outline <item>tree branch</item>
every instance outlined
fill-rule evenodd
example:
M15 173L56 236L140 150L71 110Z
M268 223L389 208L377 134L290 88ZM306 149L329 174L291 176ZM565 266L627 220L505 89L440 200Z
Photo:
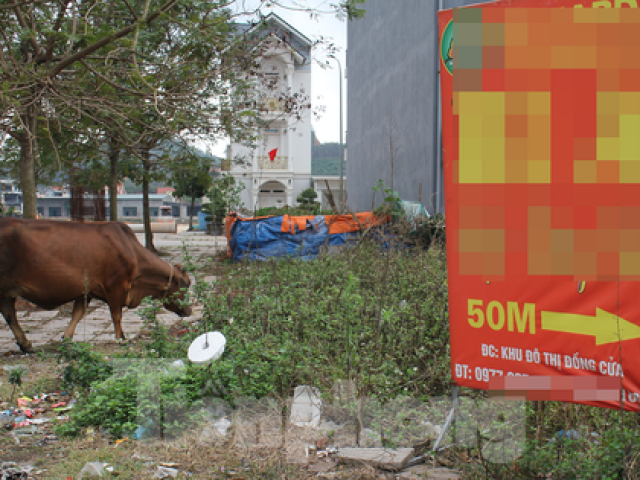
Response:
M146 94L117 84L106 77L94 69L83 59L79 61L90 71L99 78L108 84L119 90L122 90L135 96L142 97L146 97Z
M37 4L42 2L37 2L29 0L22 2L3 5L0 5L0 10L5 9L11 9L25 5L32 4Z
M139 18L127 0L123 0L123 1L136 21L140 20L139 19Z
M29 28L23 16L19 6L15 6L14 10L17 18L21 27L25 29ZM40 48L36 40L33 36L29 36L29 40L34 49L36 56L39 56L41 52Z
M45 54L40 56L36 59L36 62L43 61L48 62L53 59L55 41L55 37L52 33L47 45L47 50ZM53 32L57 32L60 30L67 8L68 0L63 0L57 17L56 22L53 28Z
M173 7L179 0L169 0L161 8L147 17L137 21L132 24L109 36L105 37L64 60L51 69L48 76L52 78L58 75L63 69L81 59L114 41L127 35L133 31L140 23L150 23L158 17Z

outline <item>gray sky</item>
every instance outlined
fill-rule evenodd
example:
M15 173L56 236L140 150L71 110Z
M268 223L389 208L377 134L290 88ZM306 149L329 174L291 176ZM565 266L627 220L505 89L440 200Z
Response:
M306 11L296 10L296 5L303 7L309 7L318 12L330 12L329 0L282 0L281 3L291 5L290 9L275 7L262 9L263 16L273 11L293 27L313 41L317 40L321 37L335 44L339 50L336 54L342 65L344 77L346 65L346 39L347 19L342 20L336 17L335 13L322 13L312 16ZM312 107L314 111L319 107L324 107L324 112L319 113L319 117L312 118L312 125L320 142L338 142L340 134L339 116L339 75L336 60L329 60L329 67L325 69L319 67L315 61L312 65L312 90L311 95ZM343 79L343 127L346 133L346 78ZM226 143L211 146L212 152L217 155L224 156ZM240 0L238 7L246 9L257 3L255 0ZM312 53L315 60L326 60L326 54L320 49ZM342 140L346 141L346 134Z

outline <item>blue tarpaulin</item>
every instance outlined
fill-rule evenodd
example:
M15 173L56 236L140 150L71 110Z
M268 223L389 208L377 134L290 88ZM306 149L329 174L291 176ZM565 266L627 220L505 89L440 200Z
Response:
M295 233L281 232L283 216L272 217L234 222L231 232L229 245L232 252L232 259L236 261L245 259L256 260L265 260L271 257L293 257L307 260L315 258L324 244L335 246L345 245L349 238L353 237L355 233L341 233L329 235L329 230L323 215L318 215L307 221L305 230L295 229Z

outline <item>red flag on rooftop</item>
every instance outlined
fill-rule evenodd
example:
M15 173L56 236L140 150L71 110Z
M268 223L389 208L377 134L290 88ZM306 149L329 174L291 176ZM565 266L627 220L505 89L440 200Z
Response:
M270 160L270 161L274 161L275 158L277 153L277 148L276 148L272 150L268 152L268 153Z

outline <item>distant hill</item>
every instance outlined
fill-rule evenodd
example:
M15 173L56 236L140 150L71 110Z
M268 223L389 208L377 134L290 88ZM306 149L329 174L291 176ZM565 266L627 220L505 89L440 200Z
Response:
M222 158L211 154L197 147L192 147L196 155L202 158L210 160L212 163L212 169L220 168L222 160ZM142 184L136 185L130 179L126 178L123 183L125 190L128 194L138 194L142 193ZM158 187L172 186L166 182L150 182L149 187L149 194L156 194ZM180 150L180 148L171 142L168 142L160 148L167 149L171 152L172 150L177 154Z
M340 143L327 143L325 144L320 144L312 145L312 175L319 176L324 176L339 175L340 155ZM346 161L343 165L343 173L346 174Z

